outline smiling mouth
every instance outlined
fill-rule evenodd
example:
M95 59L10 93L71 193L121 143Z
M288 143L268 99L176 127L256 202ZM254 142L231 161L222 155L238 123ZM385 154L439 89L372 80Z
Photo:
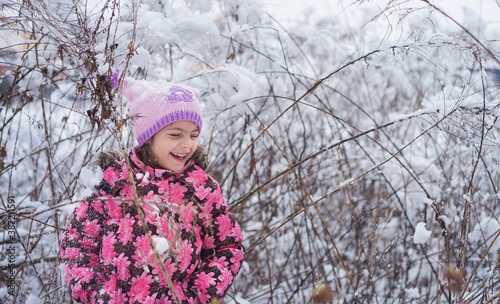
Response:
M179 153L170 153L173 157L175 159L179 161L183 162L185 161L188 154L188 153L181 154Z

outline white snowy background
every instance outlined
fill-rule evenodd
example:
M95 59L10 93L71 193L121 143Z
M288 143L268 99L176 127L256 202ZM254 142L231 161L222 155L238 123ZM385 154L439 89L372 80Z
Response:
M311 291L318 282L326 282L335 293L334 303L497 303L500 298L500 168L500 7L497 0L426 1L420 0L335 1L175 0L70 1L46 0L31 2L0 0L1 17L0 182L1 206L0 303L70 303L59 256L58 241L68 215L103 176L94 164L95 156L109 148L126 150L135 144L130 129L127 105L110 80L130 76L140 79L179 81L201 90L205 125L200 139L210 152L210 172L221 184L224 194L243 230L247 252L242 269L226 299L226 303L311 303ZM15 295L8 294L9 270L15 269ZM15 246L15 261L9 269L8 250ZM16 224L11 228L8 215L16 213ZM16 242L10 242L9 231L15 231ZM8 208L8 197L15 201L15 208Z

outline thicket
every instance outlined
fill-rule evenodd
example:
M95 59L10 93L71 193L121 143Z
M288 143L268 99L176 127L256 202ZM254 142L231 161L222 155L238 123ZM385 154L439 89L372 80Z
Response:
M59 256L58 242L69 214L99 180L99 169L94 166L95 155L110 148L126 151L134 145L127 106L115 86L124 77L182 82L201 89L205 117L202 141L210 153L210 172L219 180L227 200L245 233L246 259L225 303L311 303L311 290L321 281L333 289L337 303L500 303L500 193L500 153L499 42L493 39L495 28L485 23L460 24L427 1L390 1L378 11L364 10L365 1L348 4L357 6L351 18L334 17L303 21L292 27L283 27L254 0L186 1L151 0L65 1L49 0L4 2L0 2L1 11L0 182L1 203L0 302L5 303L70 303ZM10 296L9 273L15 271L15 288Z

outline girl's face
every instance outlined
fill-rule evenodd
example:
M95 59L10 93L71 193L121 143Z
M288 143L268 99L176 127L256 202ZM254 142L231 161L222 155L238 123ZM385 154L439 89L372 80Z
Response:
M151 146L151 151L154 157L156 158L158 165L165 169L171 170L175 172L179 171L184 168L186 163L197 149L197 142L199 130L195 122L183 120L174 122L168 125L159 131L153 136L153 140Z

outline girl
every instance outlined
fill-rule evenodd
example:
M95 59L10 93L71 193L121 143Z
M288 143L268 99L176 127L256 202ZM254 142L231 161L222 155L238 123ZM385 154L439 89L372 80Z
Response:
M202 127L202 117L198 101L199 92L191 87L165 82L149 82L126 79L123 84L122 93L128 100L133 123L133 130L139 144L129 152L128 162L113 155L110 165L103 163L103 178L93 195L78 205L68 224L67 231L62 235L60 252L65 266L65 278L72 297L79 303L207 303L222 299L239 271L244 253L240 228L234 218L227 210L227 203L223 198L218 184L204 171L206 164L204 152L197 144L197 139Z

